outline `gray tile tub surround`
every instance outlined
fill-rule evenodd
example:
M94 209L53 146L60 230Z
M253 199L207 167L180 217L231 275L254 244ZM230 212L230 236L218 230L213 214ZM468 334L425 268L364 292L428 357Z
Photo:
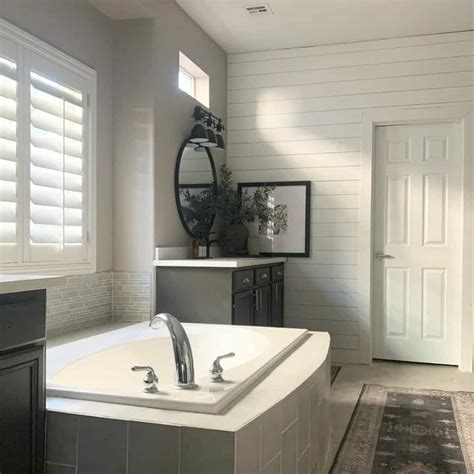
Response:
M66 284L47 289L47 335L51 337L86 328L110 322L139 322L149 320L151 313L151 273L106 271L92 274L88 274L66 277Z
M67 277L64 285L47 289L47 336L53 336L68 332L110 322L111 318L112 292L112 272L101 272L99 273L89 274Z
M329 382L327 367L322 366L316 373L295 391L262 415L247 425L236 433L236 457L235 474L320 474L325 464L328 453L331 428L328 410L329 402L326 397L329 393L325 385Z
M235 433L229 432L164 425L47 412L47 472L53 473L72 472L79 474L234 474L234 455Z
M47 412L47 472L65 474L71 473L80 474L273 474L319 474L325 470L331 432L329 415L330 363L328 358L325 363L294 391L255 418L234 431L225 431L139 422L51 412Z
M139 322L149 320L151 315L151 273L145 272L140 273L136 272L123 272L113 271L112 298L112 322L131 322L135 321Z

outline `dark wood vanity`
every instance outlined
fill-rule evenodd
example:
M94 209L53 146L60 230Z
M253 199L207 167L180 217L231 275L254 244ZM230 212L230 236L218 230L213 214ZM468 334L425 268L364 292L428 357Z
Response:
M0 294L0 474L43 474L44 450L45 388L45 335L46 313L46 289Z
M284 265L281 259L262 259L262 264L235 268L196 266L174 266L163 264L157 266L156 279L156 290L157 312L169 312L185 322L266 326L283 326L284 318Z

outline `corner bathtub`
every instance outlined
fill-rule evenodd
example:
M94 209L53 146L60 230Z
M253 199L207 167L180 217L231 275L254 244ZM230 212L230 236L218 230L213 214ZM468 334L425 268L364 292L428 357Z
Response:
M47 395L52 396L147 407L215 414L222 412L230 404L301 344L309 334L306 330L296 329L199 324L183 324L192 345L196 381L200 388L193 390L178 390L173 387L175 380L175 363L169 332L164 325L158 329L151 329L146 322L111 331L55 347L47 350ZM142 380L145 374L130 371L133 365L148 365L153 367L159 379L159 394L144 393ZM216 356L235 351L235 357L223 361L225 383L209 383L209 369Z

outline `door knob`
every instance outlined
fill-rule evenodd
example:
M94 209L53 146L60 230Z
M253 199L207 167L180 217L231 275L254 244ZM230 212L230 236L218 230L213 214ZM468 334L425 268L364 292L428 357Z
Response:
M375 256L378 260L389 259L394 259L395 257L391 255L387 254L384 253L379 251L379 252L376 253Z

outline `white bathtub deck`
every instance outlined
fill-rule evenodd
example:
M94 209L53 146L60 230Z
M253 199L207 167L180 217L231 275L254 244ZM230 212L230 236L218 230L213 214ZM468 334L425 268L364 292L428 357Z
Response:
M311 332L309 337L303 342L301 346L284 360L261 381L246 393L225 412L218 415L124 405L55 397L47 397L47 410L57 412L122 420L211 429L235 432L285 398L308 380L321 365L328 363L330 338L329 334L320 332ZM96 329L103 332L104 328Z

